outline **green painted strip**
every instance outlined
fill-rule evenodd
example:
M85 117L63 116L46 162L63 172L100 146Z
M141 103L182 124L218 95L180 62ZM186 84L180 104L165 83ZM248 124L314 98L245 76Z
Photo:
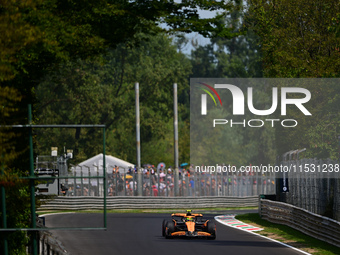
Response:
M207 90L206 89L200 88L202 90L209 94L213 100L215 104L216 107L217 105L217 104L212 94Z

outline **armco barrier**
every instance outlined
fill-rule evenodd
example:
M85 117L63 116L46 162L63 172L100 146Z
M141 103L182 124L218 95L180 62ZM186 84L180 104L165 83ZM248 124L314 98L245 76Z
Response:
M39 255L43 255L47 254L48 255L52 254L57 255L65 255L69 254L65 249L60 241L58 240L50 233L46 231L39 231Z
M288 204L264 199L260 199L259 211L262 218L271 222L281 224L287 225L308 235L336 246L340 247L340 222L329 218L312 213L304 209Z
M38 218L37 216L36 221L37 219L36 224L38 228L41 228L41 230L37 232L38 238L38 250L37 250L39 255L69 255L62 243L44 226L44 219L42 218ZM32 251L32 246L28 245L27 248L27 254L33 254Z
M186 208L210 208L243 207L258 207L258 196L240 197L200 197L196 198L178 197L177 198L171 197L107 197L106 203L106 207L108 210L113 209L164 209L171 208L175 209ZM103 197L66 197L62 196L51 200L44 201L45 203L38 208L39 211L62 210L99 210L103 209L104 203Z

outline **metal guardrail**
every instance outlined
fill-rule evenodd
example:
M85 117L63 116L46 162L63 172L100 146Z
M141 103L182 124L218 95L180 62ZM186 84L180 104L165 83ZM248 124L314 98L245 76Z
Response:
M224 197L221 196L217 197L175 197L107 197L106 202L106 207L108 210L113 209L165 209L196 208L241 207L254 207L258 206L258 196L240 197ZM70 197L60 196L52 200L45 201L45 203L38 208L39 211L60 210L102 210L104 205L103 197Z
M340 248L340 222L334 220L327 217L321 216L298 207L288 204L280 202L264 199L260 199L259 211L262 218L271 222L281 224L287 225L308 235L336 246Z
M36 220L36 224L38 228L41 228L41 230L37 231L36 236L37 234L37 254L42 255L69 255L62 243L46 228L45 228L44 224L45 218L43 217L37 217ZM27 248L27 254L32 254L32 245L28 245Z
M41 255L50 254L61 255L65 255L69 254L65 249L59 240L58 240L48 232L46 231L39 231L39 248L38 246L39 253L37 254Z

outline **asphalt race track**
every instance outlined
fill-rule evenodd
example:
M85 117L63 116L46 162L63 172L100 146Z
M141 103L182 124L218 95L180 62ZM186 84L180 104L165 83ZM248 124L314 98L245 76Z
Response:
M220 254L227 255L296 255L301 253L276 243L243 231L225 226L216 222L217 230L217 236L216 240L195 239L165 239L161 234L161 225L164 218L170 219L169 214L128 214L107 214L107 231L99 230L55 230L51 231L62 243L69 254L74 255L151 255L178 255L183 254L188 255L216 255ZM46 216L46 227L103 227L103 214L72 213L74 214L59 214ZM203 218L212 219L215 215L207 215Z

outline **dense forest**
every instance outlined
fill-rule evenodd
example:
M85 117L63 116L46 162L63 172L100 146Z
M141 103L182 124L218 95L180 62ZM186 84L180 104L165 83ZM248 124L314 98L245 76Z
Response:
M10 129L5 125L28 124L27 105L32 103L34 124L106 124L106 153L136 163L135 134L135 99L134 82L140 82L141 148L141 164L164 162L168 165L174 165L173 116L173 83L178 83L179 123L179 161L190 163L190 78L336 78L340 76L340 1L273 1L250 0L246 1L193 1L103 0L98 1L82 0L36 0L32 1L4 0L0 6L0 116L1 184L6 191L8 226L13 227L24 227L30 224L27 184L15 177L28 174L28 130ZM338 141L340 126L340 87L330 83L324 86L312 85L309 90L319 99L312 105L314 120L301 121L301 128L294 132L283 128L233 131L233 145L225 150L227 164L249 164L261 162L271 162L279 155L292 149L307 148L306 157L335 159L339 156ZM44 129L34 130L34 155L49 155L51 147L73 149L74 156L71 163L75 164L102 152L101 131L89 128L73 129ZM25 234L17 232L11 235L9 245L14 254L24 254ZM202 46L186 34L197 33L211 40ZM217 14L212 18L202 17L199 10L206 10ZM191 52L182 52L183 46L189 46ZM246 150L248 156L241 159L239 155ZM249 143L249 137L257 137L253 142Z

